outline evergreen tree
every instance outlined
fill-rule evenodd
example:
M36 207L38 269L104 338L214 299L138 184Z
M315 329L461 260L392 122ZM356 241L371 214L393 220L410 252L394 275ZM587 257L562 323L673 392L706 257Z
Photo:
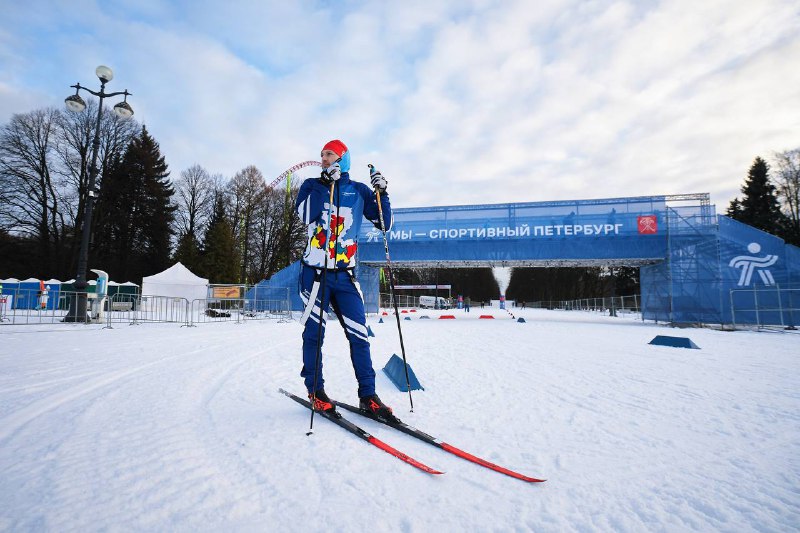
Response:
M113 168L101 185L101 190L96 229L96 260L118 279L137 280L165 269L169 266L171 241L175 207L171 202L174 191L168 180L169 172L158 144L143 126L141 132L131 141L123 157L115 162Z
M178 241L178 245L173 260L175 262L180 262L190 270L194 272L198 272L202 271L202 260L199 243L193 232L188 232L181 235Z
M741 216L742 212L742 208L740 200L738 198L734 198L730 203L728 208L726 211L726 215L731 218L738 221Z
M772 234L780 234L782 229L784 216L781 211L779 202L776 195L776 187L770 182L769 173L769 166L762 158L757 157L751 167L744 185L741 190L743 194L741 202L741 211L736 219L742 222Z
M240 267L239 255L231 226L225 215L225 207L223 197L220 193L215 200L214 212L207 228L204 240L204 248L202 254L202 275L214 283L235 283L239 281Z

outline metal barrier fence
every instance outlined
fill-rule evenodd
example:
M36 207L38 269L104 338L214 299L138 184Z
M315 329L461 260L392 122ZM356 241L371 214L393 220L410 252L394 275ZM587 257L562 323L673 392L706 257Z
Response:
M731 289L730 294L732 321L734 328L738 325L754 325L759 328L772 327L780 327L791 330L797 329L797 321L800 317L800 288L781 288L777 285L769 287L755 287L751 289Z
M613 315L619 314L640 313L640 299L638 295L630 295L628 296L606 297L575 299L573 300L551 301L540 301L527 303L525 307L565 310L575 310L599 312L607 312Z
M47 296L47 300L43 299L40 291L31 289L16 289L9 293L6 289L0 299L0 324L31 324L60 322L67 313L69 296L65 293L53 297ZM59 301L62 297L66 301L63 310Z
M589 298L571 300L526 302L512 301L506 302L506 308L535 308L605 312L614 314L641 313L639 295L626 296ZM419 297L404 295L396 295L398 307L403 308L419 307ZM393 306L391 294L380 293L380 307L389 308ZM448 301L451 308L457 306L457 301ZM480 306L480 301L474 300L471 307Z
M419 298L408 295L395 295L398 307L407 308L418 307ZM390 293L379 293L379 307L384 308L388 308L393 307L394 304Z
M419 303L420 298L419 296L405 295L394 295L399 308L416 308L421 307ZM380 293L379 298L380 296L379 303L381 308L390 308L394 305L390 293ZM454 301L444 297L450 307L454 307L456 305Z
M275 319L279 322L289 322L292 318L288 288L286 288L286 298L274 299L213 299L195 300L191 303L190 314L192 318L192 325L199 323L230 321L241 322L255 320Z
M197 299L190 302L185 298L118 293L104 300L102 309L93 294L89 293L87 322L104 323L110 328L113 324L176 323L182 326L193 326L199 323L227 321L242 322L252 320L276 319L280 322L289 322L292 318L289 288L273 288L270 299L226 298ZM52 324L64 322L79 292L56 291L44 299L38 290L16 289L0 295L0 325L39 324Z
M58 290L41 292L37 289L18 288L11 290L6 288L0 296L0 325L51 324L63 322L71 309L74 311L77 307L75 304L79 293L72 291L64 291ZM88 293L87 313L96 307L93 293Z

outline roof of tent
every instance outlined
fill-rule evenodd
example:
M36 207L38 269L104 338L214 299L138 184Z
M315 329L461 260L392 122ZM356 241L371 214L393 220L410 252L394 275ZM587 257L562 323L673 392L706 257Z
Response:
M208 279L202 278L193 273L181 263L179 262L162 272L149 276L143 278L143 285L145 282L158 284L181 285L208 285Z

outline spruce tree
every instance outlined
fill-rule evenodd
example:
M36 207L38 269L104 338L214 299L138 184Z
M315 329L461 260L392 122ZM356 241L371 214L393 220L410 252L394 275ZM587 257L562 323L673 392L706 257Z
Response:
M738 198L734 198L730 203L726 211L726 216L738 221L741 216L742 210L741 202Z
M168 180L169 172L158 144L143 126L141 133L131 140L123 157L115 163L101 187L101 200L98 204L98 223L95 236L98 260L108 265L109 274L118 279L135 280L161 271L169 266L171 242L175 207L171 202L174 191Z
M182 233L179 239L175 254L173 258L174 262L180 262L186 267L193 272L202 272L202 260L199 243L193 232Z
M202 275L207 278L213 283L235 283L239 281L240 267L239 255L231 226L225 215L225 207L222 195L218 195L215 201L214 212L207 228L205 236L201 262L202 266Z
M740 203L741 211L736 219L742 222L772 234L780 234L783 226L783 215L780 209L780 205L776 195L776 188L771 182L769 176L769 165L761 157L757 157L749 170L748 176L741 190L743 196Z

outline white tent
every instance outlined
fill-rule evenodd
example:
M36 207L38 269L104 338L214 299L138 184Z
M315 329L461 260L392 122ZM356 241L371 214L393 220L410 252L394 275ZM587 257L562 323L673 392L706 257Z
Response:
M164 296L180 298L185 298L190 302L196 299L207 299L207 292L208 280L197 276L179 262L163 272L143 278L141 294L145 296Z

